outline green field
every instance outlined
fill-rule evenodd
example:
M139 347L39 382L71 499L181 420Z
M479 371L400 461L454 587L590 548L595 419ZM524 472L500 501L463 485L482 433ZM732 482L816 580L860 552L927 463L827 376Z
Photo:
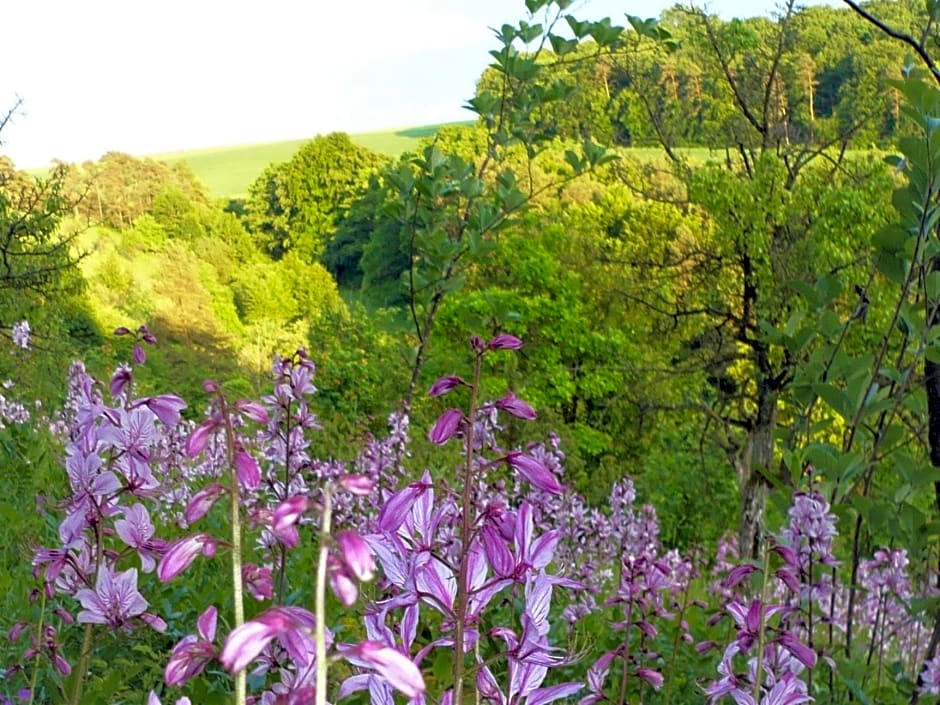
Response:
M235 198L245 195L249 186L267 165L273 163L286 161L311 137L297 140L185 151L153 155L157 159L171 163L187 162L194 172L209 188L216 197ZM439 124L349 135L354 142L379 153L391 156L397 156L416 147L422 139L432 135L444 125ZM472 124L468 122L450 124Z

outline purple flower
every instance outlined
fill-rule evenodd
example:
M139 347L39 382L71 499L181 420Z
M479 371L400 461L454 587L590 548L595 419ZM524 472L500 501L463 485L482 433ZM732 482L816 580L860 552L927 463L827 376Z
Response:
M353 531L345 530L336 533L335 540L344 561L356 577L361 581L370 581L373 577L376 569L374 554L369 546L360 535Z
M358 598L358 587L356 583L355 576L349 566L340 559L331 554L327 560L328 581L331 589L342 604L346 607L352 606Z
M434 426L429 434L429 440L436 445L443 445L455 435L464 419L464 414L460 409L452 408L444 412Z
M306 495L296 495L280 503L273 513L273 530L279 534L284 532L293 527L299 521L309 504L309 500Z
M432 397L443 396L459 386L466 385L463 379L455 375L450 375L438 379L432 386L428 392L428 396Z
M273 598L273 580L271 570L266 567L259 566L252 564L247 564L242 567L242 574L245 585L249 593L258 601L269 600Z
M208 557L213 556L218 542L207 533L197 533L174 542L160 561L157 570L157 575L161 582L167 582L175 578L187 568L200 553Z
M341 488L357 496L367 496L372 493L374 486L374 482L369 478L363 475L351 474L340 479L339 484Z
M134 404L145 404L169 430L173 428L180 422L180 413L187 405L181 398L175 395L165 394L143 399Z
M491 350L501 350L505 349L516 350L521 348L523 344L519 338L508 334L503 334L495 337L488 342L487 348Z
M223 648L220 659L224 667L232 673L237 673L245 669L273 639L278 639L291 656L299 660L306 657L306 650L311 641L310 634L316 623L314 615L308 611L298 607L280 606L270 608L230 633Z
M12 325L11 337L14 344L15 345L25 350L29 349L30 327L27 320L22 320Z
M555 476L550 472L546 466L534 458L519 451L513 451L506 456L505 460L512 467L526 480L537 489L554 494L561 494L563 489Z
M646 668L641 668L636 671L636 675L649 683L655 690L659 690L662 686L664 681L663 675L659 672L655 670Z
M195 494L191 499L185 508L183 516L187 524L191 525L206 515L218 500L226 491L226 487L218 483L214 483L207 486Z
M187 439L185 449L187 456L193 458L200 454L207 446L210 436L220 424L220 420L213 416L194 430Z
M132 373L130 367L125 364L121 364L116 370L112 377L110 385L110 392L113 398L119 397L132 380Z
M256 489L260 485L261 477L261 472L257 460L250 454L242 448L237 448L234 454L234 463L236 474L241 485L248 490Z
M152 572L156 565L155 558L162 556L167 550L167 545L165 541L153 538L155 530L147 510L143 505L138 503L125 510L123 518L115 521L114 528L119 537L130 547L136 550L141 559L143 573Z
M397 649L385 645L377 641L363 641L343 654L352 664L371 668L388 681L390 685L404 694L407 698L415 698L425 692L425 685L420 670L407 656Z
M181 686L202 671L208 663L217 658L217 653L213 643L215 637L217 622L217 609L211 605L197 620L197 629L198 635L189 635L183 638L174 648L165 670L165 682L172 686Z
M269 417L265 408L259 403L246 400L240 400L235 402L234 406L239 411L247 418L259 424L269 424Z
M537 418L536 412L529 404L518 398L511 392L495 403L498 409L506 411L512 415L525 420L533 420Z
M125 627L133 617L138 617L144 614L148 603L137 590L137 569L133 568L118 574L113 574L108 566L103 566L99 572L95 589L81 589L75 593L75 598L79 600L84 608L77 616L77 620L81 623L105 624L115 628Z

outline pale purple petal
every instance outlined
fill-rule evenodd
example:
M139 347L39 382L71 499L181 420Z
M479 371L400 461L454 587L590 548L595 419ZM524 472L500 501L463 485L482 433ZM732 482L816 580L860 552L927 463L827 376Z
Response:
M269 417L265 408L259 403L246 400L240 400L235 403L235 408L241 412L245 417L259 424L269 424Z
M419 669L407 656L396 649L386 646L380 642L366 641L354 646L353 653L384 677L390 685L404 694L407 698L414 698L424 693L425 689L424 681Z

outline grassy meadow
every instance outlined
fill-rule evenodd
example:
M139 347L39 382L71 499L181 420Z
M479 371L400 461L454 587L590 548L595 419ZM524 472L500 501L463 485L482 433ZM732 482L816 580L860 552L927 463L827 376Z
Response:
M197 176L207 185L213 195L222 198L237 198L246 195L249 186L268 165L289 160L301 145L312 138L268 143L212 148L151 155L155 158L170 163L187 162ZM415 148L422 139L433 135L445 124L436 124L349 135L353 142L381 154L395 156Z

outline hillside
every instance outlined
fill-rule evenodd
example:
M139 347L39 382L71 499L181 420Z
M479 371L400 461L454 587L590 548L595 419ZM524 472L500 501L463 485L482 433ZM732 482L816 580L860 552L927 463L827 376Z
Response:
M153 157L169 163L187 162L194 172L209 188L213 195L222 198L235 198L245 195L250 184L268 164L288 160L301 145L309 140L305 139L185 151L153 155ZM444 124L437 124L350 135L353 142L379 153L394 156L415 148L422 139L434 134Z

